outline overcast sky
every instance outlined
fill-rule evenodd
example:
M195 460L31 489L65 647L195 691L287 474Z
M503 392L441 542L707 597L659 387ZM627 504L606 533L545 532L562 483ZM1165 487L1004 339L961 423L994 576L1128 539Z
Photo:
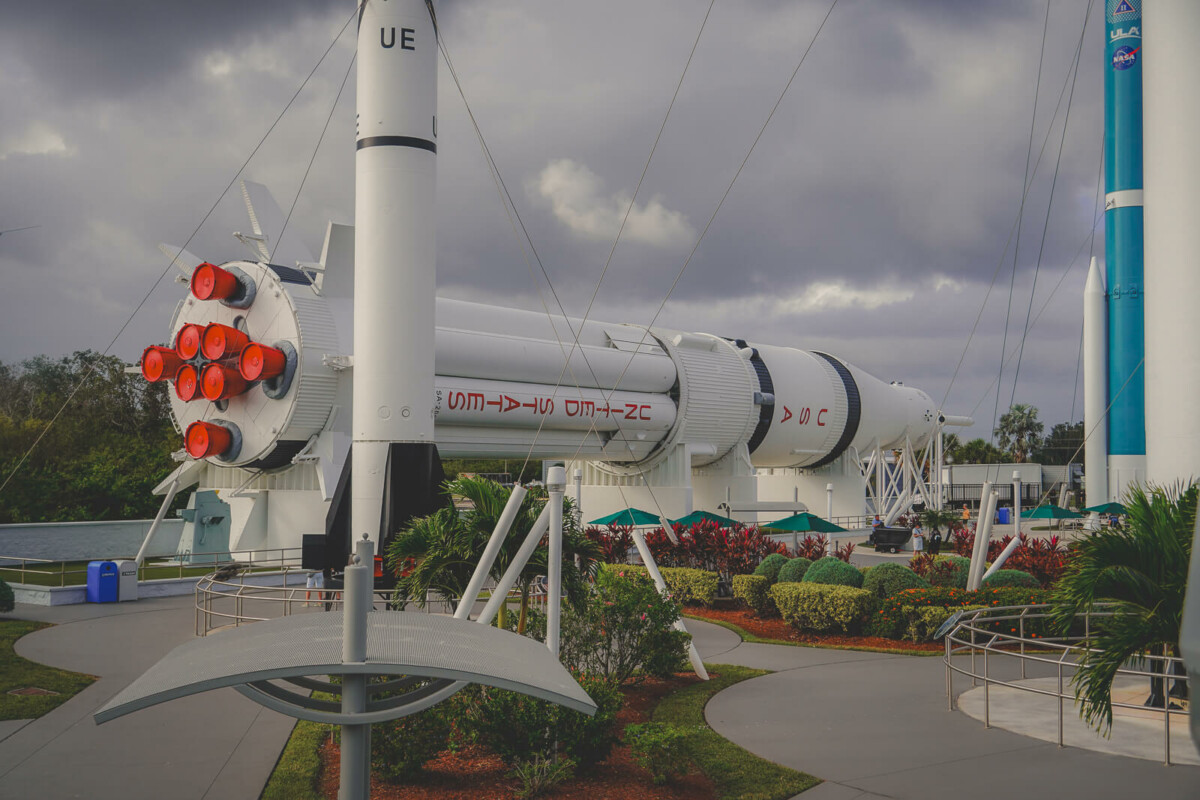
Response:
M1046 424L1082 418L1082 394L1074 395L1082 306L1102 139L1103 2L1093 4L1063 141L1070 68L1088 4L1082 0L1052 3L1035 120L1034 103L1046 6L1041 0L840 0L659 318L659 324L830 352L884 378L923 388L951 414L973 414L984 437L991 423L1011 283L1010 351L1019 346L1039 260L1033 314L1014 400L1037 405ZM190 242L189 250L215 263L247 255L230 233L249 229L238 189L220 194L354 11L352 0L22 2L6 11L0 37L0 227L42 226L0 237L0 362L107 346L167 265L156 244ZM447 0L436 3L442 34L470 105L568 313L582 314L708 7L706 0L575 2ZM653 317L830 5L828 0L738 3L716 2L592 313L593 319L646 324ZM539 309L538 291L486 167L463 104L443 61L439 76L438 281L441 295ZM270 186L284 211L296 201L287 233L318 254L327 220L353 223L353 73L297 200L297 191L354 50L353 23L242 175ZM112 351L133 362L145 345L166 340L169 315L185 291L170 271L117 340ZM1025 208L1014 275L1010 240L1021 200L1032 121L1035 159L1047 141ZM1000 412L1013 396L1014 359L1004 371ZM1096 230L1095 253L1103 260L1103 226ZM981 307L983 314L969 350L963 351Z

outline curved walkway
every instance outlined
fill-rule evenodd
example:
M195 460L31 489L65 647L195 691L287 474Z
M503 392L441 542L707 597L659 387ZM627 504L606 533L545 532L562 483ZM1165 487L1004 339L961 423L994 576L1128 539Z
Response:
M705 710L709 723L723 735L764 757L827 780L803 795L804 800L848 800L852 798L961 798L1126 797L1189 798L1200 796L1200 767L1174 766L1068 748L992 728L946 708L944 668L940 659L742 643L737 635L716 625L688 620L704 660L770 669L774 673L736 685L716 695ZM155 707L98 727L90 715L173 647L194 637L191 597L140 600L134 603L43 608L20 606L15 616L58 623L21 639L16 650L31 660L101 676L100 680L52 712L0 740L0 798L147 800L201 798L257 799L291 729L293 720L266 710L228 689Z
M975 800L1064 797L1111 798L1194 798L1200 796L1200 768L1189 766L1165 767L1158 763L1051 744L995 728L988 729L963 713L946 709L944 664L939 658L743 643L727 629L688 619L688 625L705 660L775 670L772 674L732 686L712 699L705 710L708 723L722 735L764 758L824 778L826 782L803 794L804 800L971 798ZM959 679L955 690L968 689L969 681ZM1186 742L1181 736L1175 746L1182 749Z

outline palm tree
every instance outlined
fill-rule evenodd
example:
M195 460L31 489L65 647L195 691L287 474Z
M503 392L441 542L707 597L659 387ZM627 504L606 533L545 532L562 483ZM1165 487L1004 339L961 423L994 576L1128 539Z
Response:
M447 494L467 501L467 507L442 509L429 516L415 519L394 538L388 549L389 564L399 576L393 600L400 605L410 600L423 608L430 592L454 606L462 596L510 495L510 490L493 481L475 477L460 477L446 483L444 489ZM578 529L569 499L564 499L563 583L570 601L580 601L586 576L594 572L598 563L598 548ZM496 581L504 574L547 500L544 492L532 491L524 499L489 574ZM524 631L531 586L537 577L546 574L547 548L543 543L534 553L516 581L522 597L519 630ZM497 627L507 627L507 607L502 605L497 618ZM573 556L579 556L579 567L575 568Z
M1092 624L1090 639L1073 680L1077 699L1082 703L1081 714L1088 724L1107 732L1112 726L1111 690L1115 674L1128 659L1143 663L1148 656L1163 656L1169 651L1178 655L1178 645L1200 486L1192 482L1169 487L1133 486L1123 499L1129 514L1126 528L1106 528L1075 544L1073 555L1052 594L1053 618L1060 631L1066 633L1076 616L1103 604L1113 613ZM1153 679L1151 702L1164 703L1163 679Z
M1015 462L1024 463L1030 454L1040 446L1044 424L1037 419L1038 413L1037 408L1027 404L1013 404L1007 412L1000 417L999 423L994 432L998 439L998 445L1003 451L1008 451Z

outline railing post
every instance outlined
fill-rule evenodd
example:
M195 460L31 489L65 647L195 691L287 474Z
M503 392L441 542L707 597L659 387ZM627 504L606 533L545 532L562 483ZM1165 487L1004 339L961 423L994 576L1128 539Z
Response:
M1029 611L1027 606L1021 613L1019 620L1020 652L1021 653L1020 664L1021 680L1026 679L1025 644L1025 626L1024 628L1025 614Z
M951 665L952 648L951 639L952 632L948 632L944 639L945 645L946 681L946 685L948 708L949 712L954 710L953 697L953 671Z
M1058 704L1059 708L1058 723L1058 745L1060 749L1064 746L1064 721L1063 717L1064 713L1063 678L1062 663L1062 659L1066 654L1065 650L1058 662L1057 668L1058 674Z
M990 686L988 666L988 649L986 646L983 652L984 672L985 718L985 728L990 728Z
M1164 765L1171 766L1170 745L1170 714L1171 698L1169 692L1169 673L1171 669L1169 662L1170 657L1166 656L1161 660L1163 673L1162 684L1164 725ZM1165 656L1168 650L1164 645L1163 650Z

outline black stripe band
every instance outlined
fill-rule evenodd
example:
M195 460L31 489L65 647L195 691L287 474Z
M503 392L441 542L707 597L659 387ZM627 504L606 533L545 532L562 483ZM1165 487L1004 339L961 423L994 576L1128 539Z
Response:
M822 352L812 351L812 354L825 360L832 366L842 380L846 395L847 407L847 420L839 440L828 454L812 464L804 465L803 469L815 469L831 463L844 453L857 433L861 418L861 401L857 385L847 367L834 357Z
M356 149L360 150L368 147L381 146L390 146L409 147L426 150L434 153L438 150L435 142L415 137L401 136L373 136L363 138L358 140Z

